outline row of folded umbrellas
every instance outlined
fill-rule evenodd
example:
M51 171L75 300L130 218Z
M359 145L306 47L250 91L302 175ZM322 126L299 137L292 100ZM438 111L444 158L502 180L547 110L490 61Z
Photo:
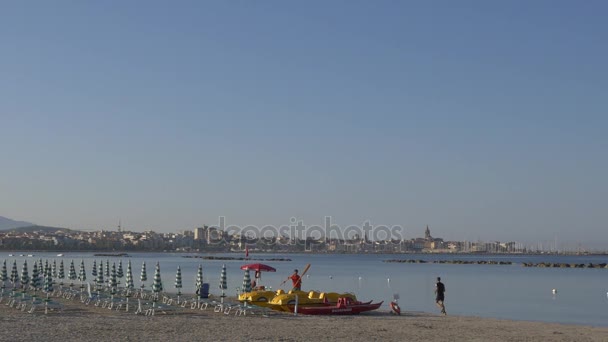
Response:
M73 286L73 281L78 280L83 284L87 279L84 260L81 261L78 275L73 260L70 263L68 273L66 277L63 259L58 266L55 260L50 265L47 259L43 265L42 258L33 264L31 277L29 274L27 260L25 260L19 276L16 260L13 263L10 278L7 269L7 264L5 259L0 270L0 278L2 282L2 291L6 288L6 282L10 281L15 289L19 283L25 292L28 285L36 290L41 289L47 293L53 291L53 278L62 280L67 279L72 282L69 286ZM125 277L125 288L134 289L131 261L127 262L126 273L123 271L122 260L120 260L117 268L114 262L110 268L109 261L99 263L99 265L94 260L91 273L98 291L105 286L109 286L111 295L117 294L118 279ZM251 292L251 282L250 269L257 272L275 272L275 268L262 264L251 264L240 267L244 272L242 292ZM164 290L160 271L160 264L157 261L152 286L152 292L159 293ZM197 295L202 298L203 274L202 264L198 266L195 286ZM219 287L222 291L222 297L226 294L223 292L227 289L227 278L226 265L224 264L221 271ZM179 296L181 294L182 284L181 269L179 265L176 274L175 287ZM142 290L147 279L146 265L143 261L140 276ZM109 280L105 281L104 275Z

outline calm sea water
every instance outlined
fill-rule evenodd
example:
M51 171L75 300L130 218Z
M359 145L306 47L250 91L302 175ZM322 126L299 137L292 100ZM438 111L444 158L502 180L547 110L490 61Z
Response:
M264 262L276 268L277 273L264 273L261 283L275 289L297 267L301 272L307 263L313 265L303 280L303 289L331 292L354 292L360 300L385 301L384 309L388 311L388 302L398 293L401 308L406 311L439 312L434 303L434 285L436 276L441 276L446 286L446 307L448 314L604 326L608 326L608 269L525 268L521 266L521 262L594 263L608 262L608 256L540 256L494 255L366 255L252 254L250 258L291 258L290 262ZM31 262L38 259L63 260L67 275L70 260L74 260L77 272L81 259L85 261L88 280L92 281L91 269L93 260L116 262L122 260L125 271L127 261L131 260L136 288L140 285L141 263L146 261L148 278L145 286L150 289L156 262L160 262L162 278L165 290L174 291L176 269L179 265L182 270L183 293L193 293L197 266L202 263L204 274L204 281L210 283L211 294L220 294L219 281L222 264L226 264L228 277L228 295L235 295L243 280L242 261L216 261L182 257L189 254L165 253L133 253L128 257L94 257L92 253L64 253L64 257L57 257L57 253L39 253L17 252L11 257L7 251L0 254L0 260L7 259L9 274L12 261L17 260L19 273L24 260L28 260L28 267L31 273ZM458 260L497 260L514 261L514 265L475 265L383 263L388 259ZM217 256L242 257L235 254L213 254Z

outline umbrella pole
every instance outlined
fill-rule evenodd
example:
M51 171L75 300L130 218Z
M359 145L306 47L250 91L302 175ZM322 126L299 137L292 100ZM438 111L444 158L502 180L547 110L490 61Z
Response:
M50 295L47 291L47 297L45 301L45 314L48 314L48 303L50 300Z
M299 296L300 295L296 294L295 297L294 315L295 316L297 316L298 312Z

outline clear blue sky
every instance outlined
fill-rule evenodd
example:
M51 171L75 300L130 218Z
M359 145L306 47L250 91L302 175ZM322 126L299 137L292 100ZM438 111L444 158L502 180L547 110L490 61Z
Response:
M422 236L427 223L435 236L451 239L483 240L554 241L607 247L608 197L608 62L608 3L604 1L481 1L472 1L26 1L4 2L0 11L0 215L39 224L94 229L114 227L120 217L126 229L175 231L217 222L218 215L226 216L229 224L288 224L291 216L318 225L329 214L338 225L371 223L406 226L410 237Z

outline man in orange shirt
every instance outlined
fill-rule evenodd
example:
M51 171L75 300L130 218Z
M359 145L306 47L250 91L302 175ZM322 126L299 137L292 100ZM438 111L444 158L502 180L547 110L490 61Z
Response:
M293 284L293 288L292 290L296 291L300 291L301 289L301 278L298 274L298 270L296 269L295 269L293 274L287 278L288 280L291 279Z

